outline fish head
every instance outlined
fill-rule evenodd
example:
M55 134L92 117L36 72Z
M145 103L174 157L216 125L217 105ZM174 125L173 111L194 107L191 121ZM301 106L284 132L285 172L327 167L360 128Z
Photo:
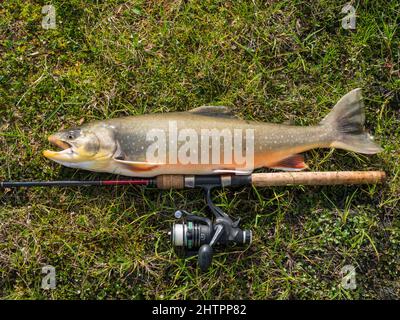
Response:
M86 127L78 127L61 131L51 135L48 138L49 142L61 149L60 151L45 150L43 153L44 156L56 162L69 167L96 170L96 164L97 166L112 158L116 149L116 145L114 140L112 131L110 129L103 127L98 128Z

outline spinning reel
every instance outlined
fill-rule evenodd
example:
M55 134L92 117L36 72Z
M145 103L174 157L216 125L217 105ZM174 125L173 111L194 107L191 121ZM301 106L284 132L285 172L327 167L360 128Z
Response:
M247 245L251 244L252 238L252 232L249 230L243 230L239 228L240 219L234 221L224 212L213 204L211 197L211 190L213 186L202 186L206 193L207 204L215 217L214 221L208 218L197 216L183 210L179 210L175 212L175 217L180 220L173 224L170 234L172 243L177 254L184 258L198 254L198 262L200 269L205 273L211 264L215 246L242 245Z

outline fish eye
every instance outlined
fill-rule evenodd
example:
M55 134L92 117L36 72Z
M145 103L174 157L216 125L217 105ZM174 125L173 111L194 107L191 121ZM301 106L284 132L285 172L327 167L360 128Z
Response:
M68 139L71 140L75 138L75 133L72 131L70 131L67 136Z
M80 129L75 129L77 130L72 130L68 132L67 137L68 140L72 140L76 138L77 138L78 134L79 136Z

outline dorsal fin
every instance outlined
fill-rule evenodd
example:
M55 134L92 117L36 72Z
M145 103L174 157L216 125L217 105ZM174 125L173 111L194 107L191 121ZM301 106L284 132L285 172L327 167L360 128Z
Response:
M233 112L229 107L223 106L202 106L188 111L188 112L200 115L218 117L234 118L235 116Z

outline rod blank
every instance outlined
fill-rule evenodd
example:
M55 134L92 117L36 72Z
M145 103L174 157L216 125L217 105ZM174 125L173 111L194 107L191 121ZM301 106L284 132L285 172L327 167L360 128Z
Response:
M39 181L0 181L0 188L6 188L29 187L57 187L80 186L91 186L114 185L149 185L155 182L151 179L130 179L128 180L81 180L73 180Z

